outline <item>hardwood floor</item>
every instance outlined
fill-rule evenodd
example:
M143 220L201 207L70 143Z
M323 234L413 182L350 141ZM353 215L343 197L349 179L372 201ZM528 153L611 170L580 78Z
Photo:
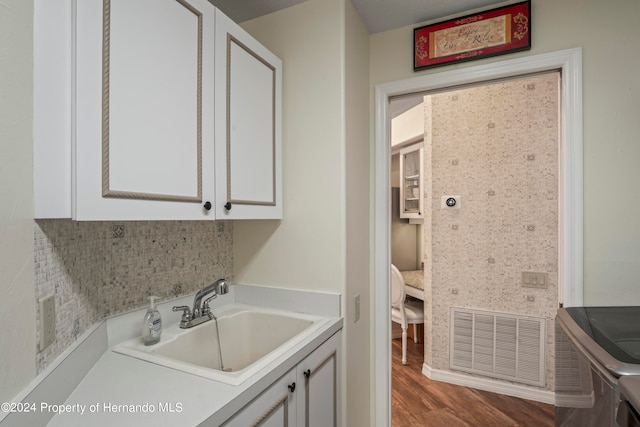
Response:
M429 427L505 427L509 426L534 427L553 427L555 423L554 418L554 406L483 391L431 380L421 373L423 361L423 343L415 344L410 339L407 345L407 365L401 365L401 339L394 339L392 350L392 427L408 427L412 426Z

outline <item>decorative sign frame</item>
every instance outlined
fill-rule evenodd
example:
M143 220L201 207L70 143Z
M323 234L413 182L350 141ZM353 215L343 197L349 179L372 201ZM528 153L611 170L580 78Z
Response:
M414 29L414 71L466 61L531 49L531 23L530 19L531 1L526 1L425 26Z

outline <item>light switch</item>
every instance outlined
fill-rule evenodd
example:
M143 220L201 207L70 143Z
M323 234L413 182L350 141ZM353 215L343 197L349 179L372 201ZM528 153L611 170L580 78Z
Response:
M544 289L548 288L548 273L544 272L538 272L522 271L522 286L529 288L537 288Z

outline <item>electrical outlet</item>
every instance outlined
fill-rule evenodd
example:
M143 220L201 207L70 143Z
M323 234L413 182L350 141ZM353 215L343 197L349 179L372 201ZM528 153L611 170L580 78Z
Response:
M40 351L49 346L55 339L55 296L53 294L39 300L40 314L40 344L39 342Z
M359 295L355 295L354 300L355 310L354 323L358 321L360 318L360 295L358 294Z

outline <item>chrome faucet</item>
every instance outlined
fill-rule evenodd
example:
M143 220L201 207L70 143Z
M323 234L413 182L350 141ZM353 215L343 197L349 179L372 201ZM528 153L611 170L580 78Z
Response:
M210 302L218 296L228 293L229 289L229 283L224 279L220 279L215 282L205 287L197 292L194 299L194 303L192 309L187 306L175 306L171 309L174 311L183 311L182 318L180 324L180 328L189 328L205 322L214 318L209 306ZM211 293L211 295L202 303L203 298Z

